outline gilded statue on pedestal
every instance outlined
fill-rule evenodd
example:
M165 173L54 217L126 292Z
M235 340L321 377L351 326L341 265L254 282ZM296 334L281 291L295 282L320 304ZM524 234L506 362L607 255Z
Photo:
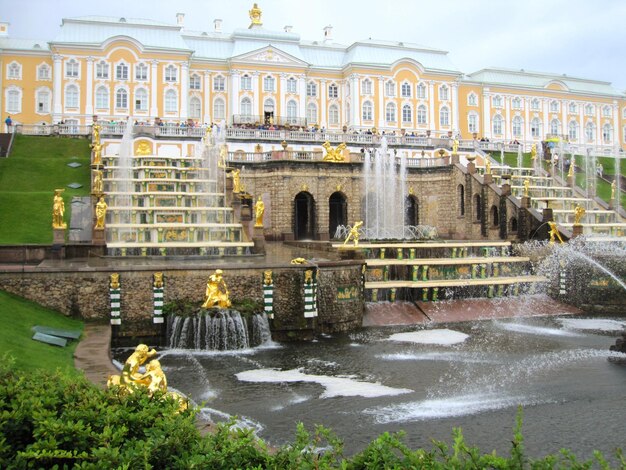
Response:
M532 161L536 160L537 156L537 149L536 144L532 144L530 153L531 159Z
M353 242L354 246L358 246L359 240L359 228L363 225L363 221L359 221L354 224L354 225L350 230L343 244L346 245L351 239Z
M614 179L611 184L611 192L610 201L614 201L616 197L616 179Z
M255 206L255 212L256 218L255 227L263 227L263 219L265 208L265 206L261 196L259 196Z
M61 195L64 189L56 189L53 200L53 218L52 225L54 229L64 229L68 226L63 220L65 211L65 207L63 199Z
M339 162L344 162L345 160L343 152L347 147L345 143L341 143L335 148L337 149L332 149L330 142L326 141L322 146L327 152L322 161Z
M233 181L233 193L241 193L242 191L240 177L240 171L242 170L236 169L232 169L230 173L230 175Z
M547 225L551 228L550 229L548 233L550 237L550 244L553 244L558 239L561 244L565 243L560 234L556 224L554 221L549 221Z
M97 124L93 124L92 129L92 141L95 142L100 143L100 138L101 126Z
M459 140L455 138L453 141L452 150L452 154L454 155L458 154Z
M251 21L251 25L249 26L258 25L262 25L261 17L262 13L261 9L258 7L257 3L254 3L252 9L249 10L249 16Z
M529 197L529 192L530 182L530 178L529 180L528 178L524 180L523 185L524 188L523 193L524 197Z
M217 269L214 274L210 276L207 282L205 295L206 299L201 308L228 308L231 306L231 302L229 298L229 292L225 282L222 276L223 272L221 269Z
M570 164L567 176L570 177L574 177L575 171L575 163L573 159L572 160Z
M94 170L93 189L93 193L96 194L101 194L103 191L103 172L100 170Z
M106 214L108 206L103 196L100 197L95 209L96 215L96 220L95 229L104 229L105 223Z
M491 162L489 157L487 156L485 159L485 174L490 175L491 173Z
M154 279L153 286L156 288L162 288L163 286L163 272L155 272L154 275Z
M93 142L90 146L93 150L93 159L92 164L95 165L100 165L102 164L101 155L103 145L98 142Z
M263 284L269 286L273 284L272 273L272 271L271 270L267 270L265 271L264 272L264 279Z
M584 215L586 211L582 206L578 205L577 204L574 210L574 225L580 225L581 220Z

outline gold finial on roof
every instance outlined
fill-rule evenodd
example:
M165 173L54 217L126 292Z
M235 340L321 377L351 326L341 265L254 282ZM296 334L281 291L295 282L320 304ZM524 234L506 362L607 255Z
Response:
M258 7L257 3L254 3L252 8L249 12L249 16L251 20L251 24L250 24L249 28L251 28L255 26L261 26L262 24L261 18L262 12L260 8Z

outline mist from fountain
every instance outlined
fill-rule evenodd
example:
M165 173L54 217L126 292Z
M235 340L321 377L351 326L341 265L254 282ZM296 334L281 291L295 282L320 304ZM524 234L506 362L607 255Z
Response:
M621 149L618 143L616 143L615 148L615 162L614 166L615 184L615 200L611 201L614 205L614 209L619 216L620 212L621 204L621 158ZM621 221L618 216L617 221Z
M118 208L117 213L119 218L118 223L127 226L131 224L132 201L133 167L133 126L128 120L125 126L123 135L119 147L117 163L117 185L114 205ZM129 227L119 229L118 233L121 240L128 241L133 241L136 236L136 231Z
M364 231L366 239L406 239L404 229L406 202L404 195L406 194L406 176L407 170L405 158L400 158L399 165L396 159L395 152L388 149L386 137L382 136L380 147L371 152L367 151L365 155L363 172L365 181L364 190Z

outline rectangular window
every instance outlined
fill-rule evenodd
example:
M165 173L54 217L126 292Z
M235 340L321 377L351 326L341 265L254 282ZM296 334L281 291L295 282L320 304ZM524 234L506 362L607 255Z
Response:
M217 92L221 92L225 91L225 81L224 77L220 76L216 76L213 80L213 90Z
M109 70L108 64L104 63L105 62L101 62L97 64L96 65L96 78L99 79L107 79L109 78L109 74L108 70Z
M244 90L248 90L246 91L252 90L252 79L249 75L245 75L241 77L241 89Z
M140 64L136 66L135 73L135 79L138 81L146 81L147 79L147 66L143 64Z

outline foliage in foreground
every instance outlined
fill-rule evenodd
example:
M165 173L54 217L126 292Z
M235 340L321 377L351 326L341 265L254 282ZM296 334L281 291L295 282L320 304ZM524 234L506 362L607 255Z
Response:
M293 444L271 450L248 429L237 429L232 422L218 426L215 433L201 436L195 425L195 416L193 410L176 414L177 402L162 395L149 396L142 390L122 398L113 391L102 391L81 378L61 372L52 373L39 371L26 375L16 370L7 357L0 367L0 468L67 468L100 469L106 468L205 469L263 468L278 469L368 469L391 468L473 469L492 468L496 469L609 468L608 464L598 452L593 460L582 462L566 451L536 460L525 457L519 412L509 457L481 453L479 449L467 445L460 430L454 430L452 446L436 441L432 451L410 449L402 442L402 434L384 434L373 441L361 452L350 458L343 458L341 441L329 430L318 426L311 435L302 424L298 426ZM617 458L622 468L626 468L626 459L619 453Z

